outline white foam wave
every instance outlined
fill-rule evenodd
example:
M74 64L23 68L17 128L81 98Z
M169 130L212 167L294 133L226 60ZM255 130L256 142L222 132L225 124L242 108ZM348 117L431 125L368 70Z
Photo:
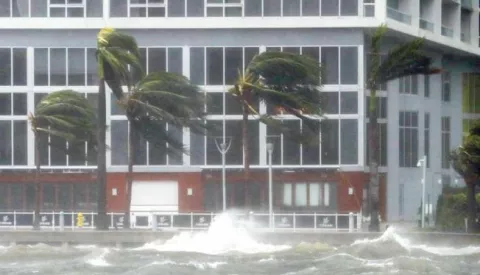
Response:
M110 252L111 251L107 248L103 248L101 251L100 255L93 255L85 261L88 264L98 267L103 267L110 266L110 265L106 260L105 258Z
M449 247L436 247L425 245L424 244L420 245L413 244L406 238L399 235L396 231L394 227L389 227L380 237L373 239L368 239L358 240L353 243L352 246L360 245L365 244L372 244L385 242L389 241L393 241L395 242L408 251L417 250L422 250L428 253L433 254L440 256L461 256L479 254L480 252L480 247L475 246L471 246L459 248Z
M191 261L187 263L180 263L172 261L173 260L166 260L160 261L156 261L149 265L171 265L188 266L192 266L198 269L204 270L207 269L215 269L222 265L224 265L228 263L226 262L201 262Z
M230 215L226 214L222 214L214 218L214 220L206 232L183 232L169 240L163 243L155 242L149 243L140 248L134 250L153 250L165 252L192 252L212 255L216 255L231 252L238 252L246 254L269 253L290 249L292 247L284 245L279 246L260 243L254 240L248 233L246 228L236 223Z

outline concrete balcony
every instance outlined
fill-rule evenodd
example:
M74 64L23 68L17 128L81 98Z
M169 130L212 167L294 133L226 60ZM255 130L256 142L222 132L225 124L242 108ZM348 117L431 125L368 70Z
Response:
M427 30L431 32L434 32L434 24L431 22L425 19L421 18L419 20L419 25L421 29Z
M453 29L445 26L442 26L441 28L441 32L442 36L444 36L448 37L453 38L453 33L454 35Z
M400 22L410 25L411 23L411 15L405 13L395 9L388 7L387 8L387 17Z

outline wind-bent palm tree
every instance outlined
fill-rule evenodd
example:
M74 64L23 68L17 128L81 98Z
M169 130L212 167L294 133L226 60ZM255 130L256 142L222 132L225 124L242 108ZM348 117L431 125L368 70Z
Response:
M477 204L475 198L475 187L479 184L478 180L480 179L480 121L477 121L469 131L469 134L465 138L462 146L459 147L451 153L451 162L454 169L457 173L463 177L467 186L468 223L468 229L473 232L477 229L475 224L477 208Z
M97 47L96 51L97 65L97 71L99 78L98 110L97 137L97 166L98 200L98 212L97 229L102 230L108 230L108 223L106 213L106 108L106 88L105 84L106 82L117 98L122 98L122 86L126 85L129 89L131 85L131 81L129 65L141 71L141 66L139 60L139 52L137 43L133 37L122 33L110 28L104 28L97 34Z
M387 30L386 26L382 24L373 34L370 41L370 55L369 57L370 65L368 69L367 83L367 88L370 92L368 115L369 121L369 135L368 140L369 160L368 160L370 172L369 189L370 223L369 231L380 231L379 218L379 178L378 169L379 161L378 122L376 100L377 87L381 84L384 84L391 80L410 75L427 74L433 74L440 71L431 67L432 60L426 56L422 51L424 39L420 38L398 45L391 49L381 62L380 58L381 52L381 40Z
M95 127L95 114L94 110L87 100L82 94L69 90L65 90L51 93L44 97L36 106L34 114L30 113L28 118L31 122L31 128L34 134L35 140L35 163L36 167L35 182L35 201L34 228L39 230L41 184L39 180L41 165L41 150L40 135L45 135L58 138L59 144L50 142L50 146L63 148L67 141L69 145L67 151L70 154L81 154L74 149L79 148L86 148L77 145L84 145L84 142L88 141L90 145L94 145Z
M248 142L248 125L249 115L258 116L261 122L278 129L289 137L297 140L302 143L310 141L308 137L312 131L318 131L318 126L316 122L321 115L320 94L319 88L320 84L320 64L315 60L305 55L300 55L284 52L264 52L254 57L244 72L240 72L234 86L228 91L240 102L242 109L242 136L244 160L244 176L245 184L250 178L250 156ZM280 109L301 119L304 124L302 133L295 133L282 126L281 122L268 115L261 115L254 106L253 102L263 102L275 109Z
M124 227L127 228L130 226L130 210L133 168L135 155L135 141L141 136L151 144L164 150L166 155L170 153L180 155L188 153L183 143L183 140L179 140L168 132L166 126L168 123L169 127L189 127L191 132L198 133L205 133L203 120L205 115L204 110L205 99L203 93L185 77L177 74L164 72L156 72L148 75L137 83L126 96L122 96L119 100L125 111L130 124L128 153L129 151L129 157L126 190L126 207Z

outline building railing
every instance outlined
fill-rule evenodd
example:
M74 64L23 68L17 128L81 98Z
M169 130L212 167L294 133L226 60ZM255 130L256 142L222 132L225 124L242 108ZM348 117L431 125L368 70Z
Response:
M251 212L244 214L229 214L234 222L242 226L261 231L265 230L298 231L306 230L311 231L336 231L351 232L360 231L362 227L362 213L349 213L345 214L335 213L330 214L320 213L273 213L271 221L269 213L255 213ZM144 230L191 230L207 230L219 213L178 213L132 212L130 228ZM41 212L40 217L40 229L45 230L93 230L97 221L97 213L67 212ZM0 212L0 230L10 230L29 229L33 228L34 212ZM109 229L123 229L125 220L124 213L107 213L109 220Z
M406 24L411 24L411 16L398 10L388 7L387 8L387 17L388 17L397 21L402 22Z
M425 19L421 18L420 17L419 24L421 29L427 30L433 32L434 30L434 24L431 22Z
M453 39L453 29L449 28L445 26L442 26L441 29L441 33L443 36L452 37Z

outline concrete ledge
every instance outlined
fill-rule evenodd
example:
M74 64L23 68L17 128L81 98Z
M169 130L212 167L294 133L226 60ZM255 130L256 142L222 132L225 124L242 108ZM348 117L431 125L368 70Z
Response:
M11 244L31 244L42 243L52 245L77 244L88 244L110 246L140 246L146 243L157 241L163 242L180 233L178 232L154 231L135 231L130 231L25 231L0 231L0 244L8 245ZM303 242L312 243L324 243L333 246L349 245L357 240L366 239L372 239L380 237L383 233L363 233L325 232L303 232L299 233L287 232L255 232L250 234L254 239L260 242L278 245L295 245ZM406 238L413 243L418 244L427 244L435 246L447 246L451 247L468 246L472 245L476 246L480 245L480 235L437 233L409 233L399 233L401 237Z

